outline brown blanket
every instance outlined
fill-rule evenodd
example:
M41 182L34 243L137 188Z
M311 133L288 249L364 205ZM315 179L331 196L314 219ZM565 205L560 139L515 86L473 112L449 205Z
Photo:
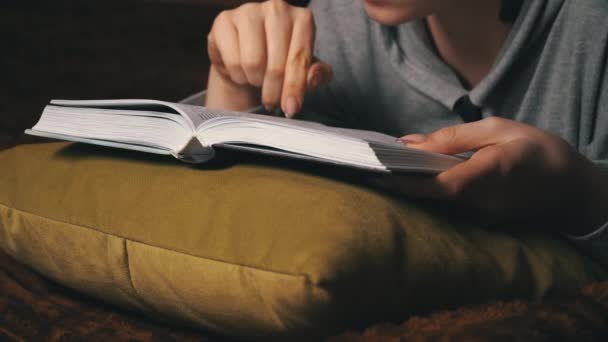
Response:
M209 335L174 328L154 322L135 314L123 312L82 296L47 280L17 263L5 254L0 251L0 341L58 341L75 340L98 341L126 340L147 341L210 341Z
M457 310L440 312L434 314L429 317L414 317L399 325L388 324L371 327L363 333L347 333L331 340L335 342L346 341L503 341L570 341L574 342L593 341L608 341L608 282L588 286L579 293L557 296L538 303L531 303L523 301L501 302L471 307L464 307Z
M502 302L436 313L428 317L413 317L401 325L385 324L372 327L363 333L351 332L332 339L338 341L608 341L608 283L591 285L580 293L551 298L541 303L530 303L522 301ZM0 340L31 341L56 341L75 340L98 341L216 341L220 338L204 332L195 332L154 321L133 313L124 312L78 294L43 278L0 252Z

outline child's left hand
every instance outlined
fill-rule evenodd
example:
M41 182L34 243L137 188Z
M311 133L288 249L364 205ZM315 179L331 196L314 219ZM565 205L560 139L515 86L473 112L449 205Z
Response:
M407 147L447 154L455 154L471 151L476 151L470 159L434 177L392 176L391 185L397 187L404 194L415 197L445 200L477 209L499 220L539 220L559 227L563 232L580 235L590 232L598 228L608 220L608 182L594 164L574 149L560 137L529 125L497 117L491 117L480 121L444 128L425 136L418 134L406 136L400 139Z

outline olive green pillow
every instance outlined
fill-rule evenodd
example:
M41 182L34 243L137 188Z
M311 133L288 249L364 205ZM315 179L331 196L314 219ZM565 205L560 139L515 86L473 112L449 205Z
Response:
M334 178L286 167L272 167L263 162L218 163L194 167L163 157L68 143L47 143L20 146L0 152L0 247L14 257L56 281L106 301L162 319L168 319L233 336L249 338L280 338L325 335L377 321L401 319L410 314L501 298L539 298L551 291L581 286L606 277L604 271L560 238L529 233L516 236L490 231L433 214L430 210Z

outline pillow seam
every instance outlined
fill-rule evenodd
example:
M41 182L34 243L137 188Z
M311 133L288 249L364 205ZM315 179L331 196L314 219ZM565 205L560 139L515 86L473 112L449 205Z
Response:
M306 274L290 273L291 272L273 270L250 265L249 265L222 260L205 256L198 256L193 254L172 249L141 241L110 233L104 232L98 229L85 225L66 222L62 220L48 217L30 212L30 211L12 207L0 202L0 207L4 207L8 210L13 210L43 219L53 221L57 223L66 224L73 227L70 228L77 227L93 231L98 233L117 238L134 243L146 245L152 247L157 248L187 256L208 261L216 262L234 266L241 267L258 271L272 273L280 275L305 278L306 283L312 284L314 286L319 287L319 284L313 283L311 279L310 275Z

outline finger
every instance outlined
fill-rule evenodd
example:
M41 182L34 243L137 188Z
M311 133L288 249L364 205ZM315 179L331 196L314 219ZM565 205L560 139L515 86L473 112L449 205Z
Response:
M241 64L247 80L252 85L258 87L262 87L266 65L267 55L266 38L263 19L261 11L253 9L245 11L243 7L246 6L252 7L261 5L252 3L242 6L241 14L235 19L239 40L240 58Z
M210 61L213 66L215 66L216 70L225 77L230 77L225 67L219 50L215 42L215 37L214 39L213 33L209 33L207 40L207 48Z
M240 55L239 36L236 28L230 16L227 12L222 12L215 21L219 23L214 26L214 42L217 47L224 65L232 81L238 84L243 85L247 84L247 79L241 66Z
M437 176L437 181L444 199L456 199L467 204L474 204L479 207L484 207L484 203L489 204L489 198L494 195L492 192L492 187L487 183L492 182L495 188L502 179L498 175L500 174L501 160L503 160L503 148L497 145L493 145L485 148L474 154L471 158L464 162L456 165Z
M309 68L312 63L314 39L315 32L312 14L308 9L298 9L295 15L295 20L289 50L285 72L285 79L283 89L281 96L281 107L288 117L293 117L300 109L303 102L304 96L307 86L307 77Z
M320 87L328 84L332 80L333 76L333 71L331 65L321 61L315 59L315 61L309 69L307 79L307 84L308 88L312 89Z
M412 197L419 198L441 200L458 200L462 204L477 202L483 202L483 198L487 198L488 189L483 189L482 193L473 193L479 188L475 185L489 179L490 175L495 175L500 165L499 161L502 154L502 148L498 146L491 146L480 151L468 160L453 167L435 176L421 175L394 175L388 176L385 180L384 187ZM495 176L494 180L499 181Z
M465 152L478 150L487 146L504 143L520 135L521 130L513 129L517 124L510 120L503 119L496 117L491 117L475 122L442 128L428 135L414 134L399 138L406 146L433 152L448 154L456 154Z
M283 10L273 4L267 8L264 25L266 35L267 57L266 71L264 77L262 89L262 102L268 111L272 111L280 105L282 89L284 81L285 69L289 48L289 44L292 32L292 23L290 18L282 13Z

